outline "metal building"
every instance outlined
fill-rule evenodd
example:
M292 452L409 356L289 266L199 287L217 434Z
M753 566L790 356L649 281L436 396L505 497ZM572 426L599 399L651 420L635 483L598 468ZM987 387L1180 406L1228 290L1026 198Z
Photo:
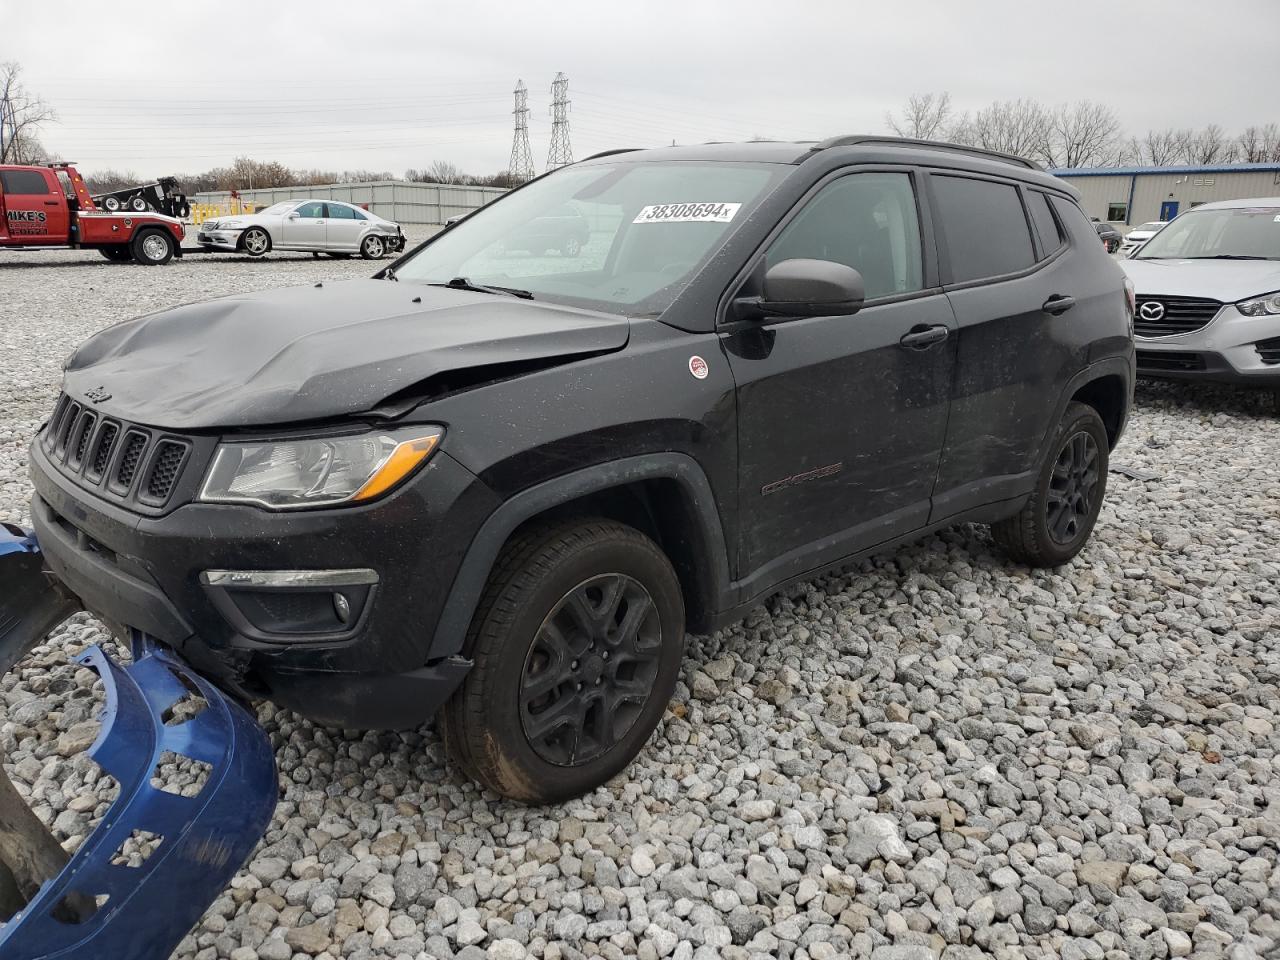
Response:
M1121 230L1151 221L1169 220L1178 214L1203 203L1222 200L1280 196L1280 163L1253 163L1228 165L1057 169L1048 172L1071 183L1082 194L1084 210L1089 216L1115 224Z
M270 188L238 191L240 199L260 209L279 201L291 199L333 199L366 206L374 214L404 225L441 225L451 217L466 214L505 193L505 189L493 187L464 186L398 181L375 181L375 182ZM228 191L199 192L192 199L194 203L225 204L231 199Z

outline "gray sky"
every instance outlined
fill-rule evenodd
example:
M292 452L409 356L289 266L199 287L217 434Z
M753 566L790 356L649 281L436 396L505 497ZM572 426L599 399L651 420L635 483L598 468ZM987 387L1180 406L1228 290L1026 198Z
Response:
M198 172L243 153L301 168L403 170L444 158L476 174L505 169L511 151L511 92L518 77L529 85L530 135L535 166L542 171L549 143L550 83L558 70L570 76L572 146L576 158L607 148L752 137L813 139L836 133L885 131L884 115L912 93L948 90L960 108L974 109L996 99L1032 98L1051 103L1087 98L1109 103L1128 130L1218 123L1233 134L1248 123L1280 122L1280 0L1088 0L1051 4L1028 0L843 0L561 0L557 3L411 3L404 0L276 2L236 0L57 5L39 16L5 18L0 59L22 62L27 86L55 106L60 118L44 130L45 146L89 170L115 166L145 175Z

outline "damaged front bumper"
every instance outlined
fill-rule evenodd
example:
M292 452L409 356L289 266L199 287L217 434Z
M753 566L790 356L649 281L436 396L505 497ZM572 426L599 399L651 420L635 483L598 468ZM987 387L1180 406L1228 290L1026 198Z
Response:
M279 795L274 757L268 737L249 711L144 633L132 631L133 663L122 667L95 645L75 659L99 673L107 696L101 732L88 754L119 782L120 793L100 824L58 875L45 883L28 904L0 928L0 955L6 960L101 957L116 960L164 960L247 860L268 826ZM0 664L11 667L65 617L80 607L42 567L35 538L7 525L0 528ZM187 760L200 770L199 792L170 793L154 775L159 765ZM127 855L143 839L150 856Z

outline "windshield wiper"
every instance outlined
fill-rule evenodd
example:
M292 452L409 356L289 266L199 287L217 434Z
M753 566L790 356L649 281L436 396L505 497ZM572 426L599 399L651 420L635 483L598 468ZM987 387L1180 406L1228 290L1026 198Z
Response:
M1220 254L1216 255L1186 257L1182 259L1210 259L1233 260L1263 260L1274 259L1264 256L1228 254Z
M530 291L516 288L484 285L471 282L468 278L459 276L453 278L446 283L430 283L429 286L443 287L490 294L513 296L518 298L531 300L535 298Z

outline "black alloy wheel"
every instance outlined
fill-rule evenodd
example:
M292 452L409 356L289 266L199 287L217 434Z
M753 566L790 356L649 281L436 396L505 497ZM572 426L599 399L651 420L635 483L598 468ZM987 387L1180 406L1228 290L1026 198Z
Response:
M1091 434L1083 430L1070 437L1062 448L1055 463L1046 497L1047 525L1050 536L1058 544L1069 545L1077 538L1084 526L1094 514L1094 497L1098 487L1101 457L1097 442Z
M1070 561L1086 544L1097 520L1105 495L1110 446L1107 431L1097 410L1081 402L1071 402L1046 445L1047 454L1041 462L1034 489L1017 513L991 524L993 537L1002 550L1016 560L1037 567L1056 567Z
M532 748L545 761L562 766L574 766L590 762L616 745L633 727L657 675L662 647L661 623L651 595L637 580L617 572L593 577L569 591L544 620L526 659L520 686L521 725Z

